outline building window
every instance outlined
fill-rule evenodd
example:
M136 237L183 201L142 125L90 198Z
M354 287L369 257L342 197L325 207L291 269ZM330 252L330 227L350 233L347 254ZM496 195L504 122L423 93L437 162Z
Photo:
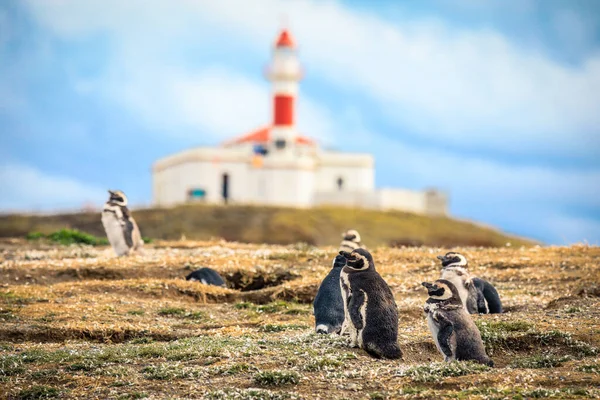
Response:
M275 142L275 147L280 150L285 148L286 146L286 141L283 139L277 139Z
M222 176L222 196L224 204L227 204L229 199L229 175L225 172Z
M191 201L198 201L205 200L206 196L206 192L204 189L200 188L193 188L188 191L188 200Z
M342 191L343 189L344 181L342 177L339 177L337 180L337 186L339 191Z

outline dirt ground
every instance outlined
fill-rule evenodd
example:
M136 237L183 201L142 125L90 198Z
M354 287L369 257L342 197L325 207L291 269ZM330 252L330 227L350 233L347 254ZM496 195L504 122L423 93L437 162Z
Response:
M107 398L312 399L459 398L512 399L537 398L600 398L600 247L550 247L456 248L469 259L471 273L494 282L506 308L505 314L474 316L496 368L489 368L467 363L444 364L427 329L422 309L427 294L420 282L440 277L437 256L449 250L437 248L377 248L372 251L378 271L392 288L399 310L399 341L405 357L394 361L373 359L362 350L348 348L346 338L315 334L311 303L320 282L328 272L337 249L332 247L253 245L219 241L205 242L161 242L146 246L144 254L116 259L109 248L78 246L67 247L7 239L0 241L0 398L23 399L52 398ZM227 280L228 288L211 287L183 280L189 272L204 265L216 269Z

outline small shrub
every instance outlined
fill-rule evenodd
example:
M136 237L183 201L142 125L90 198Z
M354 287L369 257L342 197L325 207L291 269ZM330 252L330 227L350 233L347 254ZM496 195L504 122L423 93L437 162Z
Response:
M412 381L424 383L427 382L434 382L438 381L440 377L453 377L482 372L489 370L488 366L473 362L455 362L447 363L434 363L412 367L399 371L398 375L411 378Z
M148 237L143 237L142 239L145 244L149 244L153 242L153 239L152 239Z
M32 241L33 241L45 238L45 236L43 233L39 232L30 232L26 235L26 239Z
M73 229L62 229L45 236L39 232L34 232L27 235L27 240L36 240L44 237L52 242L64 245L81 244L85 244L94 246L103 245L108 245L109 241L105 238L98 238L92 235Z
M298 384L300 380L300 377L298 373L291 371L262 371L254 375L254 382L261 385L272 386L277 386L289 384Z
M60 396L60 392L57 388L48 386L41 385L37 385L26 389L21 390L17 395L17 399L22 400L31 400L40 399L55 398Z

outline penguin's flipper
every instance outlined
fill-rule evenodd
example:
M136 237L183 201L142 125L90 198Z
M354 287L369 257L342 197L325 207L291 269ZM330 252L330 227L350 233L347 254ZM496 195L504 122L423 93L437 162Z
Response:
M123 227L123 233L125 240L126 243L129 248L132 248L134 245L133 236L134 226L130 219L126 219L125 221L125 225Z
M348 307L349 307L349 312L352 322L356 329L360 330L363 329L365 321L364 322L360 310L360 308L365 305L366 297L363 290L359 290L355 292L354 291L350 299Z
M438 338L438 343L440 348L446 357L451 358L453 357L452 351L450 345L450 339L454 329L452 322L441 313L437 312L434 318L438 321L439 325Z

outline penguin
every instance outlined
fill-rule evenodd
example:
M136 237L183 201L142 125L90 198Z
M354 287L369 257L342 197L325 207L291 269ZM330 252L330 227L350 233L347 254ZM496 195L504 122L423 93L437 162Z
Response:
M339 251L351 252L358 248L366 248L361 242L361 238L359 234L356 230L349 230L341 234L343 239L340 245Z
M127 206L128 201L126 196L121 190L108 190L110 197L104 206L101 219L108 239L117 256L129 255L132 251L140 250L143 246L143 242L140 231Z
M473 277L472 281L477 290L477 302L478 312L481 314L494 314L503 312L502 304L498 293L495 287L490 282L478 277Z
M216 271L210 268L204 267L192 272L186 276L186 280L191 281L198 281L202 283L202 284L218 286L222 287L226 287L225 281L222 278Z
M472 314L478 313L482 314L493 313L502 313L502 305L498 293L492 284L480 278L471 276L467 269L468 265L467 259L461 254L454 252L449 252L445 255L436 257L442 262L442 271L441 278L451 281L457 289L466 311Z
M341 329L345 318L344 307L340 285L340 274L342 269L346 263L346 259L339 253L333 261L332 268L320 285L316 296L314 300L313 307L315 317L316 333L321 333L325 334L334 333L341 333Z
M343 293L345 318L342 333L348 329L350 336L350 343L352 347L360 347L375 358L384 358L395 359L403 357L397 340L398 332L398 310L391 289L376 270L371 254L365 249L359 248L350 252L340 251L340 255L344 256L346 263L340 274L340 285Z
M427 288L429 297L425 304L424 309L427 319L427 323L437 348L444 357L445 362L471 360L493 367L495 363L487 356L479 330L464 308L458 292L453 283L444 279L439 279L433 283L423 282L422 285Z

